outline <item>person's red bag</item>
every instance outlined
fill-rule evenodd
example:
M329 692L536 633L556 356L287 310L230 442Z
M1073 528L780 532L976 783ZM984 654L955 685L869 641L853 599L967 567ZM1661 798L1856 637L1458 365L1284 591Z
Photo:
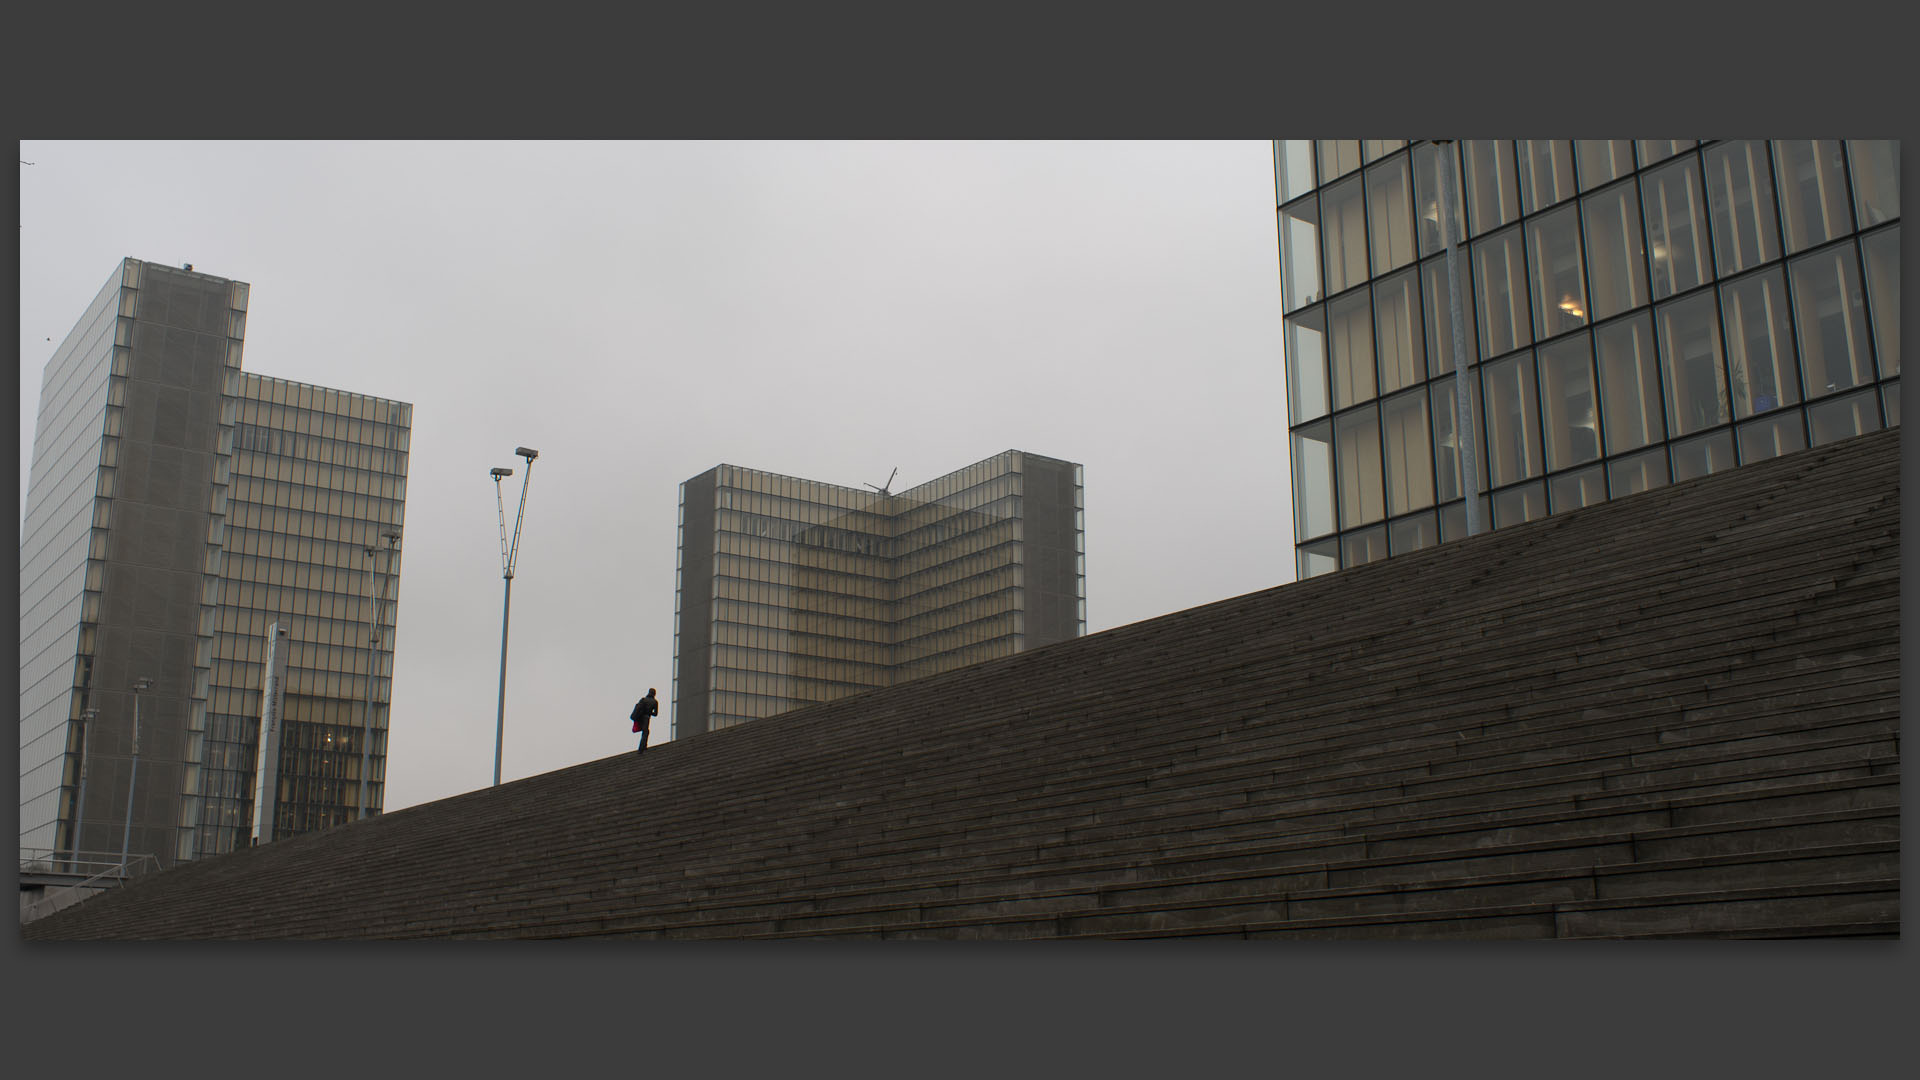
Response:
M642 726L640 722L636 720L637 721L633 721L632 731L636 733L640 731Z

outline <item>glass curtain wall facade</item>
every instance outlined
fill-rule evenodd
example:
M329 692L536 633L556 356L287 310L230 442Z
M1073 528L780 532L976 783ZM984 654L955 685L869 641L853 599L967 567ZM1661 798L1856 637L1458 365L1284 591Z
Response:
M241 668L252 610L312 616L300 594L338 552L317 547L399 522L410 406L312 387L313 404L298 411L262 411L284 384L240 371L249 285L206 274L126 258L46 365L21 545L21 847L66 850L152 854L164 865L232 847L249 806L259 686ZM284 480L256 449L283 439L301 440L282 455L316 466L341 464L328 442L380 446L398 458ZM294 663L346 673L315 694L365 694L345 641L316 630ZM383 672L390 667L391 633L382 636ZM304 765L290 760L281 775L299 778ZM255 712L234 696L252 686ZM366 670L364 633L352 641ZM134 684L153 680L138 697L137 741Z
M673 720L673 735L700 733L1078 636L1085 630L1081 466L1039 455L1009 451L899 494L859 490L723 464L682 484Z
M1899 423L1899 143L1873 140L1280 140L1274 146L1297 565L1300 579L1466 535L1466 506L1454 434L1457 411L1448 269L1441 223L1441 161L1453 162L1452 228L1483 522L1494 529Z

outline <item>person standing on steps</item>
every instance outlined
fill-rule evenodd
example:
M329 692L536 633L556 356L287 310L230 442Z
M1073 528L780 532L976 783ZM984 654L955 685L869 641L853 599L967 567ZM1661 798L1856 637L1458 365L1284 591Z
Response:
M631 715L633 722L633 731L641 733L637 755L644 754L650 733L650 719L658 713L658 704L655 688L649 688L645 696L638 701Z

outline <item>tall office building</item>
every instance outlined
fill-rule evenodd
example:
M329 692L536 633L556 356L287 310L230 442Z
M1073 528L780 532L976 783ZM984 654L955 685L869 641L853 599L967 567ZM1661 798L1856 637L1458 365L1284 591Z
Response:
M901 493L855 489L722 464L681 484L672 734L695 734L1065 640L1085 633L1082 467L1071 462L1010 450Z
M1455 340L1466 358L1482 527L1498 528L1899 423L1899 143L1867 140L1540 140L1520 141L1280 140L1274 146L1298 576L1303 578L1456 538L1469 531L1456 438ZM1451 162L1456 269L1450 276L1442 226L1442 162Z
M258 376L240 370L249 286L203 273L126 258L46 365L21 545L21 849L153 854L162 865L242 846L250 835L268 634L278 626L286 655L277 776L266 836L285 835L348 820L356 811L371 676L370 808L379 808L400 554L383 536L402 525L411 405Z

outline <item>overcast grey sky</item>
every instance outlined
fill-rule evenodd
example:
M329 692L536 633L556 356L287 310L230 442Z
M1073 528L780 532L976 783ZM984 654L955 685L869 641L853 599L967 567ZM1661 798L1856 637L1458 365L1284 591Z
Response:
M1271 155L1269 143L319 143L24 142L21 167L20 470L23 506L43 364L124 255L251 282L245 369L414 403L386 808L392 810L486 786L492 777L502 590L492 466L517 468L503 487L510 530L525 446L537 448L514 582L503 781L632 750L627 710L649 685L671 694L677 484L721 462L857 487L899 470L896 491L1010 448L1084 463L1089 631L1094 632L1293 580Z

